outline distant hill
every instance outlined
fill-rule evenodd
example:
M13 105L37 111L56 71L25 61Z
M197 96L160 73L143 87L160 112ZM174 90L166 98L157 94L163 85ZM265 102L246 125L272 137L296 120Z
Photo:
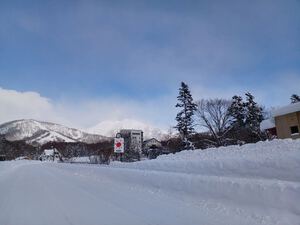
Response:
M23 140L30 144L37 145L41 145L51 141L62 142L76 142L95 143L105 141L111 139L101 135L95 134L91 134L77 129L71 128L58 124L48 122L44 122L30 119L23 120L17 120L8 122L0 125L0 134L4 135L6 139L12 141L19 140Z

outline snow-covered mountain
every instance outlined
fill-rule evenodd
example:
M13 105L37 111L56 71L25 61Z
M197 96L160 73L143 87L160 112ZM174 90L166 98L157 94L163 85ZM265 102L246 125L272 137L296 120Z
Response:
M110 121L111 120L101 122L95 126L90 128L86 130L87 132L106 136L113 137L115 136L117 132L121 129L138 129L143 130L145 139L149 138L153 138L162 139L166 135L165 131L148 124L136 120L130 119L126 119L122 120Z
M13 141L16 140L24 140L28 143L35 144L43 144L52 141L76 142L80 142L93 143L104 141L110 138L100 135L94 134L90 134L73 128L69 128L65 126L53 123L47 122L43 122L30 119L31 120L25 119L27 120L17 120L5 123L0 126L0 134L5 135L6 139Z

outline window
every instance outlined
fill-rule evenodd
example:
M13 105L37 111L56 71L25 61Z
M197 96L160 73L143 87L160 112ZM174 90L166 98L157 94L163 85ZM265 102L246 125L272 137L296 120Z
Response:
M298 134L299 132L298 126L292 126L291 128L290 126L291 134Z

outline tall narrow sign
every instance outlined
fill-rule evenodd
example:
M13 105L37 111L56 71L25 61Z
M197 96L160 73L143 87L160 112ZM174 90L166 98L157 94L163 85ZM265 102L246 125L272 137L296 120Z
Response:
M120 138L115 138L114 141L114 152L117 153L124 153L124 138L122 138L118 137Z

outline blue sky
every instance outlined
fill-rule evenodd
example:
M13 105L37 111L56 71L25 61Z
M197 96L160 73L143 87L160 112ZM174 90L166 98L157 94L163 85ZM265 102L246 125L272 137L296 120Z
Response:
M59 113L44 111L37 116L33 112L32 117L62 122L78 127L87 127L103 120L125 119L130 117L164 127L172 125L176 112L175 108L177 91L180 81L186 81L190 86L195 99L220 97L229 98L233 95L251 91L260 103L268 107L288 104L291 93L300 93L300 0L274 1L148 1L71 1L0 1L0 86L3 91L14 91L21 95L34 93L47 101L51 110ZM19 110L15 116L0 114L0 121L22 116L22 106L12 104L10 112ZM119 113L115 112L118 105L121 109ZM25 110L27 118L31 114ZM96 115L90 116L91 111Z

